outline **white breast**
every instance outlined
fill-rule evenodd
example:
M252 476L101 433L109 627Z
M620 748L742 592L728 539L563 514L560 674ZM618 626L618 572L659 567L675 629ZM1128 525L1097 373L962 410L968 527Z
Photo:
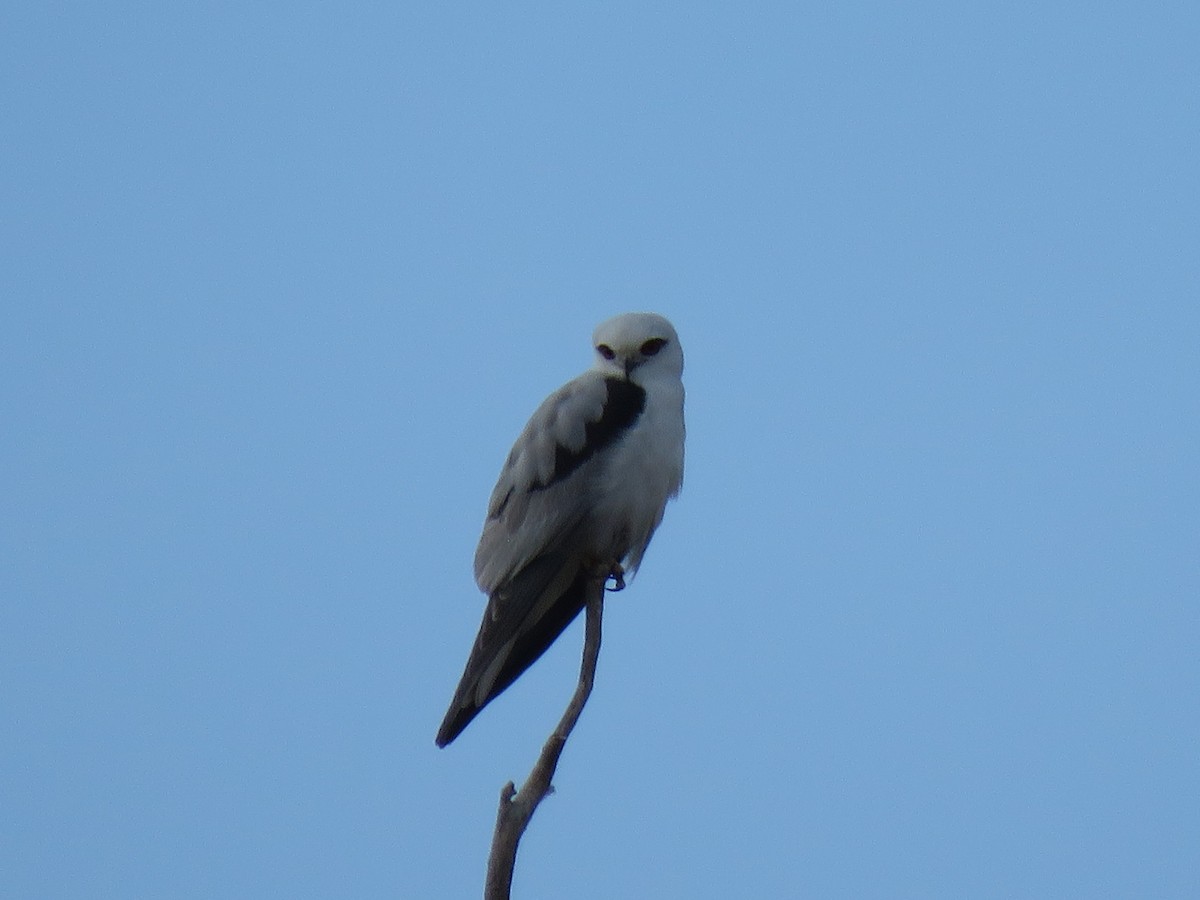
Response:
M629 571L636 570L654 531L661 521L667 500L678 493L682 483L684 452L683 385L677 378L653 379L644 385L647 391L646 405L636 424L611 450L611 459L605 467L602 486L598 494L602 498L595 511L598 544L619 553L619 548L629 548L622 565Z

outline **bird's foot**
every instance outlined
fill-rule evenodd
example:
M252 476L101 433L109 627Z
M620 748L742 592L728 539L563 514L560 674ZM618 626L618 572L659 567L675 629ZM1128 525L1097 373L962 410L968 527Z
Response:
M624 568L617 562L609 573L606 580L611 578L614 584L606 589L611 592L617 592L623 590L626 586L624 578Z

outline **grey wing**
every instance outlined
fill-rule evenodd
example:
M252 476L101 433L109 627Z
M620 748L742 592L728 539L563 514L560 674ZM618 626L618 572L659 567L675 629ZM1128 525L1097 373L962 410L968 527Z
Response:
M492 496L475 563L477 582L490 597L482 625L436 741L441 747L451 742L482 708L508 686L543 653L584 606L589 583L593 578L594 530L588 516L595 507L605 455L599 452L623 435L645 408L645 391L628 380L590 372L574 380L550 396L535 413L512 449Z
M603 418L609 389L605 379L599 372L588 372L573 380L548 397L535 412L511 450L490 499L487 517L475 558L475 575L479 587L489 595L539 556L551 550L579 523L593 503L595 459L580 459L588 443L589 432Z

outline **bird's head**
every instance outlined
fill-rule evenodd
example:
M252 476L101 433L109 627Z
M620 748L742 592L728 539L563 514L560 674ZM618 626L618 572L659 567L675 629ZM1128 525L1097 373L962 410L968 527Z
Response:
M680 377L683 369L683 354L675 329L665 317L651 313L628 313L610 319L597 326L593 335L595 358L594 367L607 375L611 374L637 381L652 377Z

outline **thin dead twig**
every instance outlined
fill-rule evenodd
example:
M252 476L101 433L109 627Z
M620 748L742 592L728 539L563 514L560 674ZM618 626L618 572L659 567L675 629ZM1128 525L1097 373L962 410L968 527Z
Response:
M573 696L556 728L544 745L537 761L519 792L510 780L501 791L499 807L488 864L484 900L509 900L519 841L540 802L553 790L552 781L561 753L590 695L594 680L601 640L603 604L606 578L602 577L590 582L586 608L585 640L579 680Z

